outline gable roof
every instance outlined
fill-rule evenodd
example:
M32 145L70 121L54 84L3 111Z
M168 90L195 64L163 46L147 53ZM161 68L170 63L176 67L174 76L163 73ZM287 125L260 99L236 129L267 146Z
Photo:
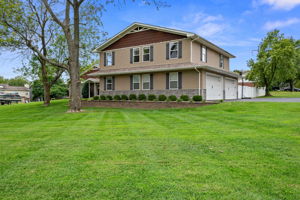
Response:
M129 33L140 27L146 29L156 30L173 34L181 35L203 44L208 47L218 52L223 54L228 57L232 58L236 57L233 55L221 48L205 39L194 33L170 28L166 28L164 27L151 25L137 22L136 22L134 23L133 23L123 30L103 43L95 49L92 51L95 53L99 53L112 44Z

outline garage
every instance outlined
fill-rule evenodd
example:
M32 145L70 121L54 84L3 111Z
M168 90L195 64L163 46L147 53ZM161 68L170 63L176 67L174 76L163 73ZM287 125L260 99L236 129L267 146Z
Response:
M222 77L217 75L207 74L206 77L206 100L219 100L223 99L223 90Z
M237 99L237 81L233 79L225 78L225 99Z

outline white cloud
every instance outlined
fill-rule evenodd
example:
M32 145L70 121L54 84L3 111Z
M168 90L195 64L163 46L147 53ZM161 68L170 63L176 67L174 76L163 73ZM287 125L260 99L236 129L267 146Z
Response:
M286 27L294 24L300 23L300 18L291 18L287 20L270 21L265 23L264 28L266 30L273 30L273 29Z
M200 36L207 37L212 36L223 31L226 27L225 25L221 24L214 23L208 22L210 23L206 23L202 25L196 29L196 33L200 35Z
M253 6L256 7L259 5L261 5L265 4L270 5L273 9L286 10L290 10L299 5L300 5L300 0L253 0L252 3Z

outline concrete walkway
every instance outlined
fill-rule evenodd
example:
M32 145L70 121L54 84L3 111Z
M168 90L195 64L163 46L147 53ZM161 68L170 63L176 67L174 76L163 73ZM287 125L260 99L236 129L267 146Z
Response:
M300 104L300 98L256 98L252 99L241 99L235 101L250 102L299 102Z

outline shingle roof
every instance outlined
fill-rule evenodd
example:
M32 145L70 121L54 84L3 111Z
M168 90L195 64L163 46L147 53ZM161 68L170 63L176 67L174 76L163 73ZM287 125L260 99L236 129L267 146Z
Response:
M7 84L0 84L0 91L29 91L30 89L26 87L20 86L10 86Z

